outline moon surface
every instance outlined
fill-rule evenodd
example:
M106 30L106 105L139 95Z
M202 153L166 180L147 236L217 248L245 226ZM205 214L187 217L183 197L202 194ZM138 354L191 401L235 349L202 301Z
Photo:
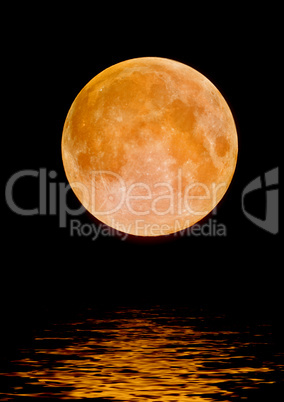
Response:
M189 66L173 60L156 57L142 57L121 62L106 69L93 78L76 97L67 115L63 130L62 141L62 155L65 172L71 187L80 201L89 212L102 222L119 231L138 236L159 236L177 232L193 225L213 210L227 191L235 170L238 150L237 132L232 114L228 105L219 91L205 76Z

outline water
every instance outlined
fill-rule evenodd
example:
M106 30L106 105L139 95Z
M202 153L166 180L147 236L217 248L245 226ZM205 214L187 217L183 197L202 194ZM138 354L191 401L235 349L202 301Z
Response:
M28 397L66 399L81 399L92 398L97 401L131 401L196 402L258 400L264 395L266 400L275 401L269 398L278 386L283 372L283 353L275 347L272 328L270 324L247 325L230 323L222 315L210 317L200 314L193 314L185 309L169 309L157 307L143 310L123 308L101 313L87 310L74 320L54 321L35 331L32 342L20 348L17 353L1 373L0 400Z

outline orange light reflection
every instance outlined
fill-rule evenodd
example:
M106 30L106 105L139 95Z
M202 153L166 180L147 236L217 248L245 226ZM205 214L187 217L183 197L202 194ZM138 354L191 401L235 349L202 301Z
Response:
M38 396L48 396L50 392L57 394L58 398L103 398L121 401L155 400L166 402L174 401L209 402L216 401L214 395L222 396L224 402L232 395L233 391L228 391L220 386L229 379L237 384L245 380L243 388L253 388L256 383L265 381L264 374L272 370L269 366L250 367L237 364L243 359L249 360L248 356L239 355L239 350L245 348L247 344L238 342L234 332L227 331L219 332L200 332L192 325L177 325L169 319L159 323L154 313L145 314L139 317L140 312L133 309L130 320L120 316L109 320L89 320L85 322L71 323L63 328L54 326L46 335L35 339L37 346L32 359L27 357L13 363L22 366L29 366L29 370L10 373L9 376L19 376L31 384L44 386L44 391L38 392ZM31 396L23 391L19 386L14 392L20 396ZM49 342L64 343L61 347L50 347ZM233 344L227 342L231 337Z

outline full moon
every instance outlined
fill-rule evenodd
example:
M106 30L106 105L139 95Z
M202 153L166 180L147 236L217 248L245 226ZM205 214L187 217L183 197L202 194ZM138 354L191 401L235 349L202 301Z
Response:
M177 232L190 227L202 219L213 210L227 191L235 171L238 149L237 133L233 117L228 105L219 91L204 75L187 65L173 60L156 57L143 57L123 61L108 68L97 75L82 89L73 102L67 115L63 130L62 141L62 155L64 168L70 185L79 200L90 213L102 222L115 229L128 234L139 236L159 236Z

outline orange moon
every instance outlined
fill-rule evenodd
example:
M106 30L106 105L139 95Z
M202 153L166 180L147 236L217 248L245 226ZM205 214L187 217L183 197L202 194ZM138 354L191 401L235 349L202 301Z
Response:
M125 233L140 236L159 236L177 232L191 226L203 218L213 210L227 191L235 171L238 149L237 131L230 108L217 88L203 75L189 66L173 60L156 57L143 57L123 61L106 69L93 78L80 92L75 99L67 115L63 130L62 141L62 155L65 172L71 187L80 201L89 212L102 222L113 228Z

